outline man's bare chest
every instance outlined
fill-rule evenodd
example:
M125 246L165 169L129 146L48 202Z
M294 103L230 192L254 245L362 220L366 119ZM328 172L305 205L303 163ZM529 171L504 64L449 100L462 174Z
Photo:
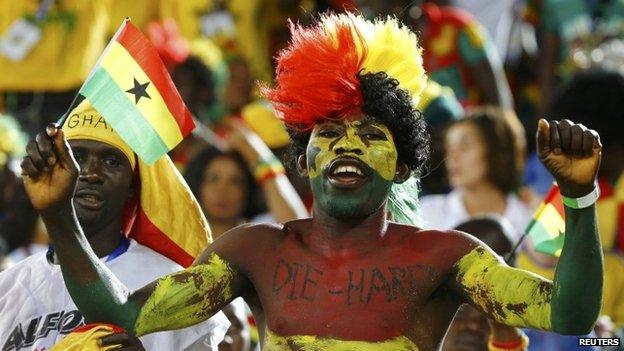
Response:
M435 258L422 253L416 253L402 247L388 248L363 254L333 258L323 257L297 247L288 245L278 250L256 271L253 279L258 291L269 329L281 335L338 335L344 338L363 340L382 340L393 336L409 334L409 329L413 326L419 310L425 305L434 291L442 284L446 274Z

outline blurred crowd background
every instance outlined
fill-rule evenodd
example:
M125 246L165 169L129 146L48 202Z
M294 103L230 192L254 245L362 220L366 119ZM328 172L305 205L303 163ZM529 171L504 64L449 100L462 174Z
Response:
M46 250L49 244L45 229L30 205L20 180L19 163L28 139L64 114L102 51L125 17L130 17L155 45L199 127L170 154L203 208L216 237L240 224L252 221L283 221L307 215L312 201L307 182L288 166L283 177L259 177L254 168L257 156L271 153L285 161L290 138L268 102L259 95L259 85L272 85L275 55L289 40L288 21L310 23L324 11L356 11L369 18L392 15L418 33L429 81L419 105L432 137L432 155L419 191L422 227L451 229L486 215L497 224L493 229L483 225L464 227L507 257L522 235L553 180L535 156L535 135L538 118L573 120L599 132L604 150L599 179L601 194L598 204L599 226L605 257L605 286L603 314L593 334L606 337L618 333L624 325L624 137L624 0L452 0L444 1L372 0L105 0L0 0L0 265L5 268L40 250ZM445 350L485 350L489 327L477 312L462 309L445 343ZM253 321L244 305L234 305L226 311L233 323L222 350L251 350L257 342ZM534 251L529 239L524 240L511 263L552 279L557 259ZM576 339L528 330L532 350L577 350ZM25 20L39 28L37 32L17 37L18 23Z

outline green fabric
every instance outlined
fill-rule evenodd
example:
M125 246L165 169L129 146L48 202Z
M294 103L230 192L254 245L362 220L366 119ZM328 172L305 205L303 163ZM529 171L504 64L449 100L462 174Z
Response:
M422 113L427 124L433 126L439 126L462 118L463 113L463 109L462 107L454 96L449 96L445 94L441 94L429 103Z
M391 214L392 220L399 223L417 226L421 225L420 209L418 196L419 190L419 178L411 177L408 180L400 184L393 184L388 198L388 210Z
M105 69L99 67L87 81L80 91L81 94L87 98L99 113L112 125L115 130L121 137L141 158L144 162L151 164L169 151L169 150L156 131L115 82Z
M482 61L488 56L487 49L488 46L491 46L489 38L486 37L484 33L482 33L484 44L483 46L475 46L471 40L466 32L467 28L463 28L460 32L458 36L458 49L459 53L463 60L467 65L471 66L476 64Z
M542 29L548 32L564 38L568 40L581 34L585 34L589 32L590 19L589 14L586 9L585 0L542 0L540 18Z
M433 72L429 72L429 77L441 85L446 86L451 88L459 101L465 101L468 97L468 93L467 88L464 84L463 78L461 74L460 69L458 65L454 64L445 68L437 70Z

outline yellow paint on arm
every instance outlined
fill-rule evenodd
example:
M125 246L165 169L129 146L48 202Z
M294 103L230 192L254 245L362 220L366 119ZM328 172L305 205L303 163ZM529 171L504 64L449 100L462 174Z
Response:
M456 265L458 271L457 280L475 306L480 308L497 321L507 325L521 327L528 327L546 330L551 330L551 302L553 284L548 280L529 272L507 266L497 258L494 254L482 247L477 247L460 259Z
M227 262L221 258L214 252L206 263L190 267L185 270L166 276L158 280L154 290L141 309L135 325L135 333L139 336L158 331L184 328L204 321L220 310L233 296L231 284L233 279L233 270Z
M263 350L268 351L290 351L294 350L301 351L351 351L355 350L362 351L418 351L417 345L405 336L400 336L393 339L377 342L343 340L309 335L283 336L278 335L268 330L265 344Z

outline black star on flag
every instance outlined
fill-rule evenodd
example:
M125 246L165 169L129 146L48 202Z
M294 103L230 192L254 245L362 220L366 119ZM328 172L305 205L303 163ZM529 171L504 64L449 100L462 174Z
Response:
M135 100L135 104L137 104L141 97L146 97L144 98L152 99L146 91L147 87L150 83L149 81L143 84L139 83L136 78L133 78L134 82L134 87L126 91L128 93L134 94Z

